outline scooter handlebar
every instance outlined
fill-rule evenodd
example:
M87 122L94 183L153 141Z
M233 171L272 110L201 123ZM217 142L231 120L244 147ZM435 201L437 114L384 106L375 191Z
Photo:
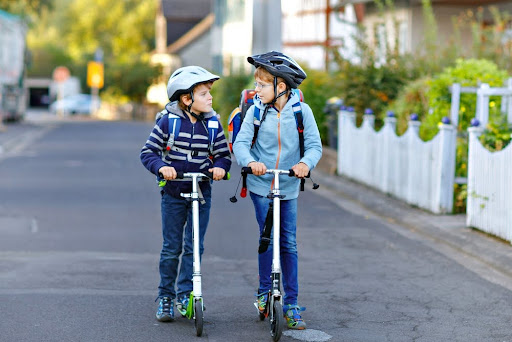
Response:
M205 176L206 177L210 179L213 179L213 173L208 171L204 171L202 172L198 172ZM186 178L185 175L188 172L177 171L177 179L182 179ZM228 172L227 171L222 179L225 180L229 180L230 178L230 173ZM164 178L162 174L160 173L159 172L159 177L163 179Z
M241 173L243 174L241 175L248 174L253 174L252 169L249 167L242 167ZM293 169L289 169L288 172L288 176L290 177L294 177L295 175ZM276 170L267 170L266 174L267 173L272 173ZM310 172L307 173L309 174L305 177L308 178L310 177Z

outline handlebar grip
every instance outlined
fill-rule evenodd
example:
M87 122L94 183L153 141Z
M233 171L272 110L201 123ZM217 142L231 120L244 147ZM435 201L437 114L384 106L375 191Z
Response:
M294 169L289 169L289 173L288 176L290 177L294 177L295 175L294 171L292 170Z
M208 171L204 171L203 174L208 177L208 178L213 179L213 173ZM229 180L230 178L230 173L228 172L227 171L222 179L223 180Z
M242 167L241 173L244 174L252 174L252 169L249 167Z

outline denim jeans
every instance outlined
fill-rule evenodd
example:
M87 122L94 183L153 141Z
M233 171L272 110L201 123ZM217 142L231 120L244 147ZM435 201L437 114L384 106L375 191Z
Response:
M298 260L296 236L297 199L290 200L280 200L280 256L282 272L283 288L285 293L284 300L284 305L296 305L298 294ZM259 267L259 286L258 293L268 292L271 288L271 273L273 253L272 242L271 242L266 252L258 255ZM259 226L260 236L264 228L264 224L271 199L257 195L251 192L250 195L254 205L256 217Z
M159 270L160 272L159 298L166 297L174 298L177 296L179 298L190 293L193 287L192 281L193 267L192 215L192 203L184 198L177 198L165 193L162 196L161 206L163 241L163 245L160 256ZM202 192L205 203L199 205L199 235L200 255L202 256L204 249L203 243L209 219L209 215L211 204L211 187L208 187ZM177 291L175 289L175 284L178 276ZM180 265L179 258L183 251ZM178 264L179 266L179 276L178 273Z

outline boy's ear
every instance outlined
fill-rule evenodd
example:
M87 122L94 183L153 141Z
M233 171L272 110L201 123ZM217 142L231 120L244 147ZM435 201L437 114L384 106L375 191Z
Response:
M189 106L192 102L191 98L189 94L184 94L180 96L180 100L183 101L181 102L187 106Z
M279 93L286 90L287 89L287 85L283 82L279 82L277 86L278 93Z

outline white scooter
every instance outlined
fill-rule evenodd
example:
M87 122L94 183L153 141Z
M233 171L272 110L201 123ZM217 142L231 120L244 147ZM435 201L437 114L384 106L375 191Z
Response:
M190 199L192 202L192 218L193 260L193 290L190 295L187 311L185 316L190 319L194 319L195 322L196 336L202 336L203 330L203 314L204 308L202 290L200 256L199 235L199 202L203 199L199 197L199 186L198 182L200 181L213 179L213 174L209 172L177 172L177 179L184 179L189 178L192 182L192 193L181 193L182 197ZM228 180L230 176L227 172L223 179Z
M273 215L272 239L273 253L271 276L272 287L267 297L267 301L265 310L262 314L258 309L260 320L263 320L269 316L270 330L273 341L279 341L282 334L284 325L283 304L283 296L281 292L281 274L280 251L280 200L285 197L280 193L279 180L280 175L294 176L293 170L266 169L266 174L272 174L274 177L274 187L269 194L268 198L272 199ZM241 169L243 177L248 174L252 174L252 168L245 167ZM268 240L269 238L261 237ZM255 305L258 308L257 302Z

